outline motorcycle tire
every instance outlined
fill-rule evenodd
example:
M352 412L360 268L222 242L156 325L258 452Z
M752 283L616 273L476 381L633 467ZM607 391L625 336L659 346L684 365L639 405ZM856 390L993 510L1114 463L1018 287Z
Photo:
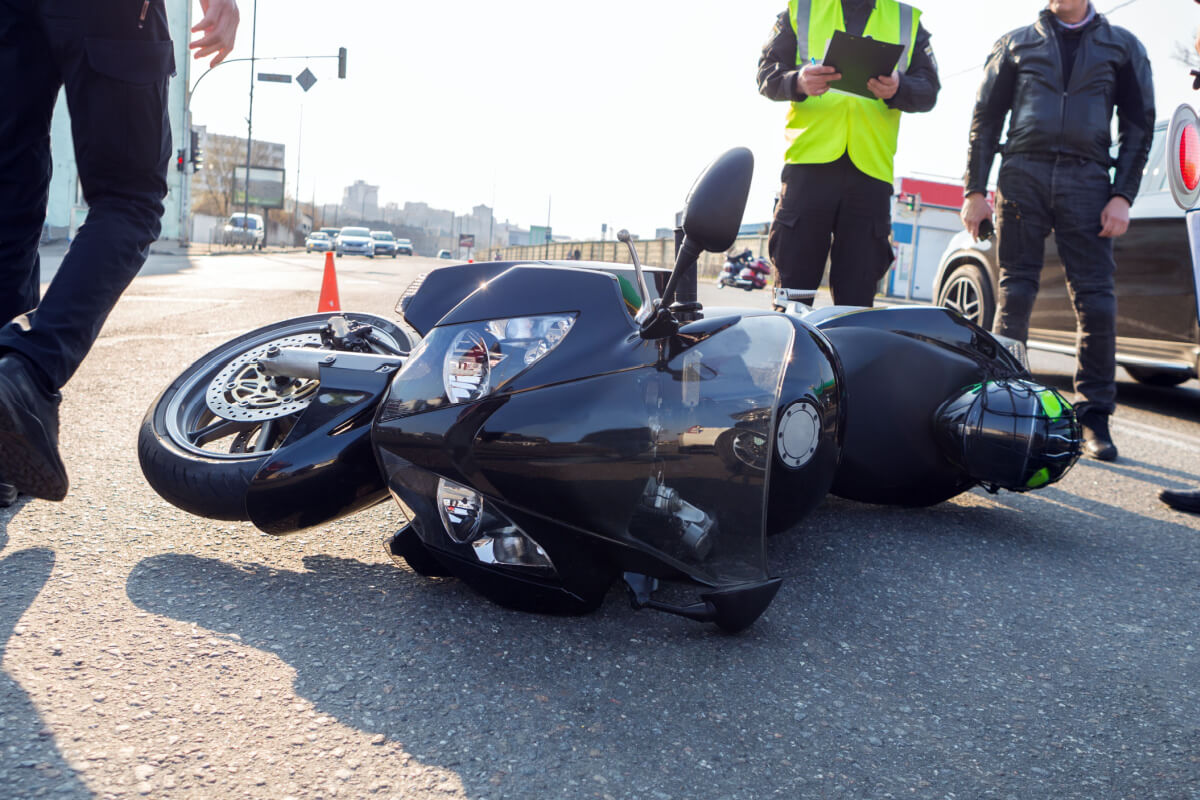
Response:
M138 457L144 476L158 494L173 505L192 514L211 519L241 521L249 519L244 497L258 469L267 462L314 396L318 381L297 379L281 389L252 367L254 359L271 345L321 347L319 332L334 315L372 326L371 348L382 353L407 354L412 347L408 336L395 323L373 314L334 312L294 318L266 325L216 347L192 364L152 402L143 420L138 435ZM219 416L211 409L209 396L219 379L232 388L237 377L239 388L254 384L253 408L263 409L261 418L235 422Z

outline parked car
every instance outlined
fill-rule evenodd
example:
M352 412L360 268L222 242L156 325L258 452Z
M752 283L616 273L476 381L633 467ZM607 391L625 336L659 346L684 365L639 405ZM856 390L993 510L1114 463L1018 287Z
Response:
M371 236L370 231L364 227L349 226L341 228L335 243L335 251L338 258L346 254L355 254L364 255L373 258L375 253L375 241Z
M452 257L451 252L446 249L440 249L437 254L437 258L442 259L451 259Z
M329 234L322 231L314 231L309 234L305 241L305 248L306 252L314 252L312 251L324 252L331 251L334 247L333 241Z
M414 251L411 240L404 238L398 238L396 241L396 251L398 254L412 256Z
M1194 266L1183 212L1173 201L1168 184L1169 152L1165 122L1155 128L1153 143L1126 235L1114 239L1116 267L1115 282L1118 305L1116 362L1137 382L1170 387L1196 377L1200 368L1200 330L1197 313L1197 281L1200 277L1200 267ZM965 231L956 235L941 258L934 285L938 304L951 308L990 330L995 313L999 270L995 238L976 243ZM1028 342L1029 348L1076 355L1076 319L1053 235L1047 241L1040 290L1032 313Z
M374 242L374 255L389 255L395 259L397 252L397 243L393 234L388 231L370 231L370 235Z
M229 246L239 245L259 249L263 249L265 245L265 229L263 217L258 214L246 214L241 212L232 214L223 227L222 234L222 244Z

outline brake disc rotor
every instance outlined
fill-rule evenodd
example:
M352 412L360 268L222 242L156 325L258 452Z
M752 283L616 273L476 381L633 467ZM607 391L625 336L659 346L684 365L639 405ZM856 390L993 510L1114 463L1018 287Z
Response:
M261 422L290 415L306 408L315 395L320 381L309 379L275 378L264 373L256 363L272 347L304 347L322 344L318 333L303 333L263 343L241 354L226 364L210 383L206 392L206 405L216 416L233 421Z

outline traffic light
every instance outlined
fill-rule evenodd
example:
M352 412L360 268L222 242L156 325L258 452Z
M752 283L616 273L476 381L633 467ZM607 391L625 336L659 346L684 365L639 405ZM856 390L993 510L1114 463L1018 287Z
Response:
M204 159L204 153L200 146L200 140L199 131L192 129L190 133L190 146L192 173L198 172L203 167Z
M340 46L338 54L338 79L346 79L346 74L347 48Z
M177 169L180 173L184 171L185 156L185 152L182 148L177 151Z

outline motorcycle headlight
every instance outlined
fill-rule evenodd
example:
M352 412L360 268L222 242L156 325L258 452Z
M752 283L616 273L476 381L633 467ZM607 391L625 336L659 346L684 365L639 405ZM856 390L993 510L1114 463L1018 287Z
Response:
M573 328L577 317L574 312L536 316L499 319L436 328L414 349L392 385L389 396L380 411L379 421L383 422L449 405L475 402L501 389L556 348Z
M495 564L553 570L554 566L545 550L532 538L486 502L477 491L440 477L437 488L437 505L446 535L457 544L471 544L471 551L479 561L485 564Z
M486 396L501 384L515 377L549 353L565 338L575 321L575 314L564 314L494 320L462 327L454 336L445 354L442 371L445 394L451 403L473 402Z
M471 540L479 530L482 517L482 498L478 493L459 484L439 478L437 492L437 502L439 513L448 536L457 543L465 543Z

